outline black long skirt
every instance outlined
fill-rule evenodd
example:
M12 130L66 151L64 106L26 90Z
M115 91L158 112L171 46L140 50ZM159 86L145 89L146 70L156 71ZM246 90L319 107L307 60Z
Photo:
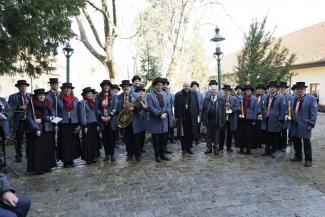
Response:
M100 140L97 129L97 123L91 123L87 125L87 130L88 128L87 134L84 133L84 129L83 128L82 141L82 152L81 159L87 162L89 161L93 161L96 158L100 156L99 145L100 147Z
M28 152L27 159L27 171L30 172L35 172L40 173L45 172L50 169L57 166L56 164L55 153L55 148L54 143L53 136L52 132L46 132L42 133L40 137L39 137L34 134L29 134L27 137L29 146L27 152Z
M64 162L68 162L78 158L81 156L81 145L79 137L79 134L75 134L74 132L78 124L72 124L66 123L68 124L61 124L59 125L58 138L58 159L63 161Z

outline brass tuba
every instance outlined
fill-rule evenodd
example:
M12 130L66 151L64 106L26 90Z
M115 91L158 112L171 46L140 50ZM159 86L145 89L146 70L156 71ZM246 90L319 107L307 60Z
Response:
M133 118L133 111L128 109L132 107L136 108L141 106L142 105L143 107L143 103L138 97L133 103L125 102L123 106L123 108L119 113L117 117L117 126L120 128L125 128L130 125L131 122Z

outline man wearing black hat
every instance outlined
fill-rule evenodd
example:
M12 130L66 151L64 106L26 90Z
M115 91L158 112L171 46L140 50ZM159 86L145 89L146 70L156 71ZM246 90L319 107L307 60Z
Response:
M175 107L175 116L178 122L178 136L181 137L182 153L184 154L188 153L189 155L194 153L191 151L193 140L198 138L197 131L198 133L198 126L199 108L199 104L198 99L196 94L191 90L189 82L184 82L182 90L175 94L174 109Z
M137 134L141 132L142 131L142 127L137 125L139 124L133 120L132 120L130 124L125 128L121 129L121 133L123 134L124 140L126 146L127 154L127 161L132 160L134 156L137 161L139 161L140 160L141 150L140 144L133 142L137 140L136 138ZM138 96L135 92L130 89L132 85L129 80L123 80L120 86L124 92L119 95L118 102L119 108L119 112L123 109L126 104L132 103L137 100ZM132 107L128 109L134 113L136 108Z
M60 95L60 91L58 91L59 86L59 82L58 78L50 78L48 83L50 84L50 90L49 90L47 95L47 99L52 103L55 116L57 116L57 104L58 96Z
M255 147L253 148L258 148L262 147L262 144L265 144L265 136L266 134L264 130L262 129L261 128L262 121L257 119L256 121L255 132ZM263 84L258 84L256 87L255 96L257 100L259 110L263 110L263 105L262 100L265 94L266 88L267 87Z
M264 156L270 155L273 158L275 158L276 150L277 152L279 142L281 129L283 124L286 119L287 121L287 115L285 99L283 95L279 94L278 93L279 84L275 81L271 81L268 85L269 91L270 92L263 97L263 103L264 111L260 110L259 112L258 119L262 121L262 129L266 131L266 147L265 152L261 155Z
M305 161L305 167L312 167L312 151L311 144L310 140L312 131L316 123L317 117L317 102L315 97L306 93L306 87L305 82L297 82L296 87L298 91L297 95L294 100L292 111L291 134L293 138L294 147L295 151L295 157L290 161L302 161L302 143L304 147Z
M28 104L31 97L31 94L26 92L26 90L29 85L26 80L18 80L15 86L18 88L19 92L11 95L10 94L8 102L12 109L14 109L14 128L16 133L15 142L15 146L16 154L15 158L16 162L22 162L22 143L24 135L25 134L27 129L26 116L26 109Z
M233 152L232 147L231 149L233 134L233 132L235 132L237 128L237 121L238 117L237 112L239 111L240 107L240 103L236 97L232 96L231 95L232 88L228 85L224 85L222 89L223 91L224 96L221 98L223 99L225 103L226 113L226 120L225 127L221 128L220 133L220 135L219 150L222 151L224 146L225 140L226 138L226 142L227 152Z
M132 85L130 89L132 90L130 91L135 91L137 87L139 87L141 84L141 77L138 75L134 75L132 79Z
M113 84L111 90L112 88L112 92L115 94L118 94L121 89L120 88L118 84Z
M289 117L287 121L286 119L282 126L281 134L280 139L280 145L279 149L283 152L285 152L288 144L288 131L290 128L290 122ZM288 87L287 82L280 82L279 87L279 94L283 95L284 96L287 110L287 115L290 108L291 109L293 105L293 101L294 99L293 95L289 94L287 91Z

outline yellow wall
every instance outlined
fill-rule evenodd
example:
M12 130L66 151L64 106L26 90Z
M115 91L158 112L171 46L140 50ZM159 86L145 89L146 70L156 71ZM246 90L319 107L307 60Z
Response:
M309 93L310 91L310 84L313 83L319 83L318 91L319 97L319 102L321 105L325 105L325 66L321 66L323 67L315 67L311 68L297 69L293 70L294 74L294 76L292 78L292 84L293 84L298 81L305 81L308 86L307 92Z

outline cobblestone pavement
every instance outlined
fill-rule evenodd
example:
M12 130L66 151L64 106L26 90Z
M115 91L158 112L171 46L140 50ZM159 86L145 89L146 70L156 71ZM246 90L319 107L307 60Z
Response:
M32 201L32 207L29 216L37 216L46 217L51 216L78 217L89 216L93 217L106 216L182 216L186 217L197 216L207 217L212 216L273 216L300 217L325 216L325 157L324 148L325 130L321 128L325 123L325 117L321 113L313 137L314 164L312 168L305 168L302 163L296 163L288 162L293 153L279 153L276 159L260 157L261 150L254 150L251 156L223 153L218 156L210 155L206 157L203 153L205 146L204 142L194 148L195 155L191 156L182 156L179 145L170 144L169 148L175 152L171 155L172 161L158 164L153 161L153 155L151 143L146 145L147 152L141 162L125 162L125 151L123 146L117 152L117 163L103 163L101 159L95 164L86 167L82 161L78 161L77 168L64 169L59 166L50 173L39 176L26 174L25 159L23 164L13 163L11 159L9 163L21 176L17 180L9 173L10 180L19 192L29 197Z

